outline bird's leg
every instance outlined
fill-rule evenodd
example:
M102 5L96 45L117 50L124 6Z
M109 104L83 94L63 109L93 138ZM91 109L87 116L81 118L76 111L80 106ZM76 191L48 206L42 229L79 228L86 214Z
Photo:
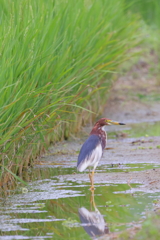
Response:
M128 186L132 189L132 185L131 187L130 182L132 179L131 177L127 182Z
M90 171L90 167L89 170L89 177L91 183L92 181L92 173Z
M92 190L91 193L91 201L90 199L91 205L91 209L92 211L92 206L93 206L95 210L96 207L94 199L94 190Z
M90 198L90 202L91 206L90 204L91 208L91 212L92 210L93 203L94 193L94 189L93 191L92 189Z
M90 175L91 186L90 190L93 191L94 191L94 169Z
M89 167L89 178L92 186L92 173L90 172L91 170Z

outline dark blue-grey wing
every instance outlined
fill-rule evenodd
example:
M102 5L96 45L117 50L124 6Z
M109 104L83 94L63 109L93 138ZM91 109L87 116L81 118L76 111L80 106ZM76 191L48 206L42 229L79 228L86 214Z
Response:
M99 158L100 160L102 154L102 150L100 138L96 135L90 135L90 136L84 143L81 149L78 157L77 168L80 172L84 171L88 166L93 164L93 161L99 161Z
M78 209L80 220L83 225L82 225L86 232L92 237L101 236L105 234L109 233L109 229L103 217L98 210L94 212L89 211L84 207L82 207Z

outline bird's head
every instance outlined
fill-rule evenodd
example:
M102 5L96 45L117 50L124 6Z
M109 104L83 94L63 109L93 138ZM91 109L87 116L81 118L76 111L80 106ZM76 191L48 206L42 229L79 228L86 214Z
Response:
M100 127L102 127L106 125L126 125L124 123L120 123L106 118L102 118L96 122L95 126Z

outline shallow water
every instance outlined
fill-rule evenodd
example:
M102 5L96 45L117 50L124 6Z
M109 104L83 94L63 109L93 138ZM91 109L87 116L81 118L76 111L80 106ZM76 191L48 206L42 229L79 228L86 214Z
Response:
M132 189L126 184L102 184L96 187L94 196L95 206L92 204L93 196L89 189L89 184L78 184L74 181L62 182L54 176L49 179L35 181L29 184L28 191L26 194L24 188L18 193L3 200L0 205L1 218L0 219L0 225L1 235L7 238L2 237L1 239L29 239L48 239L52 238L57 239L89 239L89 234L93 236L97 232L103 235L103 226L107 226L110 232L116 232L134 226L144 220L146 216L146 212L153 209L154 201L158 199L160 194L148 194L144 192L137 192L134 190L137 186L136 184L132 184ZM86 230L82 227L90 227L84 223L89 220L92 230ZM102 227L102 231L93 230L93 226L98 229L99 221L103 222L99 225ZM82 208L83 223L78 211ZM99 216L100 218L93 216L93 212ZM88 211L90 212L91 216L88 220Z
M37 164L34 168L24 173L24 179L28 181L28 186L24 187L20 183L14 191L10 191L8 196L0 199L0 239L81 239L90 239L96 236L98 237L112 232L117 232L140 224L146 217L147 212L154 210L154 203L160 196L160 191L153 193L147 193L144 187L143 191L139 191L139 184L131 184L132 188L127 184L116 184L104 182L96 182L94 194L89 191L90 183L82 180L76 180L76 171L75 167L80 144L78 144L70 154L66 154L51 155L47 158L43 158L41 164ZM127 172L134 171L134 172L152 169L159 168L159 163L106 164L103 162L97 167L96 172L101 173ZM136 125L134 126L129 126L129 129L124 131L131 131L133 135L131 137L139 136L144 136L144 131L140 132L141 127ZM155 125L152 123L153 130L150 137L159 131L159 124L155 123ZM70 175L70 180L64 180L63 176Z

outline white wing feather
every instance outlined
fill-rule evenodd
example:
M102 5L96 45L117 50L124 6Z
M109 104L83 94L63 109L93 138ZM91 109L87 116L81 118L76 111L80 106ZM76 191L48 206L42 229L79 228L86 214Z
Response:
M81 164L78 166L78 170L81 172L85 170L88 166L94 166L93 170L95 170L95 169L97 166L102 156L102 148L101 144L98 144L96 148L94 149L90 155L86 157L86 158L83 162L83 164Z

